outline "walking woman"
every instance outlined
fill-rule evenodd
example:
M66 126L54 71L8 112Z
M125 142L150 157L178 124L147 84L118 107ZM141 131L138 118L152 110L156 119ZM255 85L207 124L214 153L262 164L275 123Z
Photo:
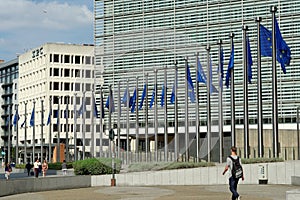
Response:
M46 160L44 160L42 166L43 177L47 176L46 175L46 173L48 169L48 164Z

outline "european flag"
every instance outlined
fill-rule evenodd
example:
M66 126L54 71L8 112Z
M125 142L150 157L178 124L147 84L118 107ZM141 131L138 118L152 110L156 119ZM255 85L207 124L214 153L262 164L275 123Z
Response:
M26 122L26 116L24 120L25 121L21 124L21 128L23 128Z
M156 87L154 85L154 87L151 98L149 106L150 108L151 109L154 103L156 91L155 90Z
M275 20L276 48L276 57L277 61L281 64L281 67L285 75L286 69L287 68L284 68L290 64L291 56L291 50L283 39L280 30L276 18ZM260 25L260 29L261 47L261 55L264 56L268 57L272 57L272 32L270 31L262 25Z
M51 111L49 111L47 122L47 125L49 125L51 121Z
M105 116L104 107L104 103L103 102L104 100L102 92L101 95L101 100L102 98L101 105L101 113L102 111L101 116L102 114L101 118L102 116L102 120Z
M172 90L171 96L170 99L170 103L173 104L174 104L175 100L175 84L177 83L174 83Z
M128 90L126 87L126 90L124 92L123 99L122 97L121 103L125 104L123 105L126 106L127 104L128 98L127 94L128 96Z
M220 65L220 69L218 69L218 74L219 72L221 76L219 84L219 89L220 87L221 91L223 90L223 86L224 70L224 55L223 48L221 48L220 57L220 61L221 61Z
M35 119L34 121L35 116L35 112L34 107L31 114L30 122L30 126L34 126L34 123Z
M163 84L162 88L161 97L161 107L165 106L164 105L164 101L165 89Z
M57 118L57 124L59 124L59 110L54 110L54 116L52 117Z
M133 95L131 99L132 104L131 109L131 113L134 113L135 107L136 105L137 91L136 92L137 88L135 88Z
M207 79L202 66L199 57L197 60L197 66L198 64L197 69L198 67L197 74L197 80L198 82L202 82L202 83L206 84L207 80L206 82Z
M187 75L188 89L188 96L189 96L192 103L196 102L195 101L195 93L193 84L190 71L189 66L187 63L187 73L186 71Z
M229 87L230 79L234 77L231 77L231 70L233 69L234 65L234 45L232 42L231 52L230 59L228 64L228 68L227 70L225 84L227 88Z
M141 110L142 109L144 100L146 96L146 92L147 86L145 83L144 86L143 91L141 99L139 106L139 110Z
M14 116L13 125L16 126L17 122L17 120L18 122L20 118L18 114L18 109L17 109Z
M9 115L6 120L6 125L5 123L6 127L9 127L9 122L10 120Z
M95 99L95 97L93 97L93 103L94 107L93 112L94 117L98 118L98 111Z
M212 79L212 64L211 55L210 58L210 91L211 95L213 93L218 93L218 91L214 85L213 86Z
M251 85L252 75L252 68L253 62L251 53L251 49L250 44L249 37L246 38L247 42L246 40L247 44L247 57L248 61L247 59L248 69L248 81Z
M107 99L105 107L106 107L108 110L110 106L110 102L112 103L110 112L113 113L111 112L115 112L115 108L114 104L113 93L112 96L111 97L112 97L110 101L110 95L109 97L108 95Z

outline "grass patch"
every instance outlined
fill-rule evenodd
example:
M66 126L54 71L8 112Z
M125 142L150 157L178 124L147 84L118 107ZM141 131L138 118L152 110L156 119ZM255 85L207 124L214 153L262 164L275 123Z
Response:
M213 163L201 162L197 163L189 162L154 162L150 163L138 163L130 164L128 168L128 172L133 172L152 171L169 170L176 169L180 169L193 168L204 167L215 166L215 164Z

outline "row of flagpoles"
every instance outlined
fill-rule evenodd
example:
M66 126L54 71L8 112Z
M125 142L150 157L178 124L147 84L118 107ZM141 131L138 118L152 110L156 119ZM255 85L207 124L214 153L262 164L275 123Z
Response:
M277 86L276 60L279 62L284 73L286 73L285 67L290 64L291 57L291 53L290 49L282 37L280 31L275 15L277 8L274 6L271 7L272 17L272 32L260 24L261 18L256 18L257 26L257 73L258 95L258 144L259 156L263 157L263 130L261 76L261 56L272 57L273 117L273 142L274 146L273 151L275 157L278 157L278 130ZM200 130L199 119L199 83L205 83L207 91L207 119L208 161L210 161L211 141L211 116L210 95L214 92L219 92L219 128L220 150L220 162L222 161L223 137L223 116L222 97L224 72L223 68L224 62L224 55L221 39L218 42L218 73L219 91L212 83L212 64L209 44L206 48L207 54L207 71L206 76L197 53L196 59L196 89L192 80L188 58L185 58L185 110L186 114L185 123L185 154L186 160L189 156L188 137L189 130L188 103L188 98L195 104L196 116L196 140L197 158L199 158L199 134ZM129 149L129 111L136 114L136 151L138 151L139 137L139 114L138 110L143 109L144 102L146 102L145 113L145 129L146 159L147 161L148 144L149 140L148 131L148 101L150 110L154 105L154 130L155 146L154 144L155 157L157 160L158 144L158 117L157 109L158 103L157 70L155 70L154 86L150 101L148 99L148 74L147 74L141 97L139 102L138 85L138 77L132 97L130 95L128 82L122 98L120 92L120 82L118 86L118 125L117 136L118 144L120 144L120 130L121 102L127 107L126 112L127 121L126 136L127 154ZM248 83L251 83L252 77L252 66L253 64L250 45L250 41L247 33L248 27L243 25L243 51L244 81L243 85L244 91L244 156L246 159L249 155L249 133L248 100ZM235 119L234 69L234 34L230 33L231 45L231 51L225 81L225 85L231 89L231 145L236 146ZM176 160L179 156L178 135L178 101L177 97L178 85L178 69L176 60L175 64L175 78L169 103L174 104L175 116L174 138L175 142L174 148ZM160 103L161 107L164 107L164 150L166 154L168 150L168 132L167 128L168 124L167 107L167 73L165 67L164 72L164 83L162 87ZM100 89L100 114L99 114L93 93L93 115L100 118L100 157L102 153L103 122L104 114L104 102L102 89ZM83 119L82 122L85 123L85 114L86 109L85 100L85 95L83 95L82 104L78 112L74 112L74 135L75 145L74 150L75 160L77 159L76 134L77 115L82 115ZM108 129L112 129L111 118L111 113L115 112L113 93L110 85L109 90L109 94L105 103L105 107L109 109L108 114ZM34 131L34 121L35 108L33 107L30 120L30 124L33 128L33 137L35 136ZM95 136L93 131L91 141L92 139L91 151L93 156L95 149L94 142ZM83 129L82 140L83 138L83 159L85 155L85 129ZM17 108L12 125L17 125L19 117ZM52 106L50 102L50 111L48 116L47 125L51 124ZM51 153L50 149L51 142L49 142L49 158L51 158ZM58 125L61 116L56 116ZM74 111L76 111L76 103L74 100ZM60 137L58 128L58 144ZM21 126L27 123L25 119ZM26 153L26 141L25 143L25 155ZM26 128L25 130L25 141L26 139ZM68 115L64 117L68 120ZM51 129L50 131L50 140L51 138ZM34 152L34 143L33 145L33 154ZM60 112L58 107L58 115Z

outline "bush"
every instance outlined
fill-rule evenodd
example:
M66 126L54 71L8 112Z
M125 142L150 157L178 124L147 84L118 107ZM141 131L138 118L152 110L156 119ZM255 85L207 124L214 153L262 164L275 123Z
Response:
M27 164L17 164L16 163L15 168L21 169L25 169L25 165Z
M57 170L61 170L62 168L62 163L60 162L56 162L58 163L48 163L48 169ZM67 162L67 169L73 168L73 163L71 162Z
M245 164L259 163L263 163L276 162L282 162L285 160L281 158L250 158L248 159L242 159L242 163Z
M88 159L77 161L73 163L74 173L77 175L92 175L111 174L112 172L112 163L111 165L112 159L110 158L101 158L99 159L93 158L89 159ZM119 173L120 171L121 166L121 162L119 159L115 159L116 165L116 169L115 173Z
M130 164L129 167L128 171L131 172L151 171L167 170L178 169L189 168L206 167L211 166L215 166L215 164L213 163L201 162L197 163L189 162L155 162L151 163L138 163Z

